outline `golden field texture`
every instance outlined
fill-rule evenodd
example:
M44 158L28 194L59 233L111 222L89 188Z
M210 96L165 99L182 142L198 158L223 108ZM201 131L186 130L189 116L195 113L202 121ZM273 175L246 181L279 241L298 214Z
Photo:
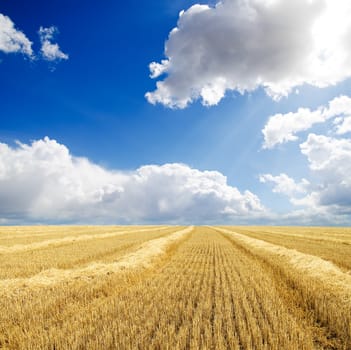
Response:
M0 349L241 349L267 349L286 350L313 349L351 349L351 229L341 228L241 227L194 227L150 226L136 227L107 226L51 227L0 227Z

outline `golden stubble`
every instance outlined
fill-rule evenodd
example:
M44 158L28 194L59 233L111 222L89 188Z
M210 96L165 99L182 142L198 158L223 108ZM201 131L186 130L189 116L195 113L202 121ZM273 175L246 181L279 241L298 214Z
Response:
M330 254L328 243L322 259L313 249L308 253L235 232L235 228L191 227L152 227L148 231L132 232L124 235L68 243L71 251L84 255L84 264L74 260L64 268L47 268L38 274L35 270L24 278L0 278L0 348L9 349L245 349L287 350L338 349L347 350L351 348L350 333L350 305L349 276L344 269L324 257ZM57 253L58 246L52 245L37 249L3 254L8 257L34 259L44 251ZM273 227L269 232L280 241L282 235L300 235L282 227L273 233ZM93 242L100 254L85 255L79 250L90 249ZM98 235L99 228L93 227L91 235ZM87 235L86 227L80 231L82 235ZM42 231L43 242L48 236ZM328 240L328 235L323 232L323 239ZM102 234L106 233L106 228L100 228ZM65 255L61 254L60 259L65 260ZM342 240L348 239L347 232ZM259 234L259 227L253 234ZM24 234L29 235L29 228Z

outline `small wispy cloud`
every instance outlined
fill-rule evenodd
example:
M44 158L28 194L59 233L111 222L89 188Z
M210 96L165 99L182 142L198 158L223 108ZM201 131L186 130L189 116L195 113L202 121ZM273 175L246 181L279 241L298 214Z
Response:
M302 179L300 183L294 182L296 181L284 173L279 174L281 175L275 176L268 174L264 174L260 175L259 179L261 183L271 183L274 185L273 190L274 193L278 193L292 197L302 193L302 194L306 193L308 188L310 184L308 180Z
M38 32L40 39L42 45L40 50L42 58L49 61L66 60L69 58L68 54L62 52L58 44L52 42L56 34L58 34L58 29L54 26L52 26L47 28L41 27L40 28Z
M55 37L59 32L57 27L53 26L45 28L41 26L39 29L38 33L41 45L40 51L38 54L34 53L32 48L33 42L29 40L27 36L23 32L16 28L15 23L7 16L0 13L0 51L1 51L7 54L14 53L20 53L29 58L35 60L40 58L50 62L57 62L63 60L68 60L69 55L63 52L58 44L54 42Z

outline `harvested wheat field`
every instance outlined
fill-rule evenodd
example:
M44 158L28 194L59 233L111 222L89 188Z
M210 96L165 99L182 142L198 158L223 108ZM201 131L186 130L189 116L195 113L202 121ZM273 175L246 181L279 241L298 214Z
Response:
M0 349L275 349L279 350L320 349L351 349L351 229L343 228L241 227L145 226L141 227L103 226L49 227L1 227L0 235Z

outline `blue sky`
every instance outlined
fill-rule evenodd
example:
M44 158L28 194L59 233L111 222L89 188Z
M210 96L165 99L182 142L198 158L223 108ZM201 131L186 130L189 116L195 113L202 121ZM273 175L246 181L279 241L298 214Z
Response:
M125 2L59 1L29 3L24 1L0 1L0 69L2 80L0 95L0 202L0 224L29 223L229 223L311 224L350 225L351 201L345 200L345 193L351 194L351 184L346 175L351 161L350 138L347 118L351 112L347 98L351 85L348 57L351 53L347 38L351 31L346 15L351 9L346 0L341 2L299 0L292 6L281 0L249 0L246 8L237 0L226 0L221 3L188 1L138 1ZM336 99L334 113L320 112L318 124L312 112L322 106L326 109ZM335 22L341 23L327 35L320 29ZM331 176L335 167L340 167L339 177ZM284 123L277 128L279 112ZM337 128L344 122L346 129L341 133ZM294 117L299 108L310 108ZM266 125L269 135L262 133Z

